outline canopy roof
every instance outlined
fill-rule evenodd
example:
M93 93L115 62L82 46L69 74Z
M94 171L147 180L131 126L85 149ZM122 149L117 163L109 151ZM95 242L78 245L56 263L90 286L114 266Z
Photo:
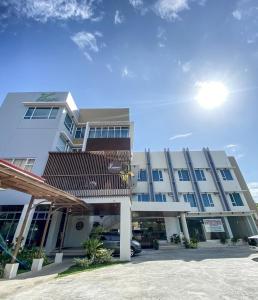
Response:
M57 206L64 207L71 207L73 212L85 212L88 207L86 203L80 199L73 195L69 194L69 193L54 187L46 183L45 184L45 179L32 173L24 170L10 163L0 159L0 188L7 189L11 189L25 193L30 195L34 197L34 199L45 199L53 203Z

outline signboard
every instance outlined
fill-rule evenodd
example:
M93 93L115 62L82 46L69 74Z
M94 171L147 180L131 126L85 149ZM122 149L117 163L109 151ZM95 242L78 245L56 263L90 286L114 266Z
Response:
M39 102L51 102L58 101L56 97L56 93L52 92L54 93L42 93L40 97L35 101Z
M206 231L207 232L211 233L212 232L225 232L223 224L221 220L222 219L203 219L204 226Z

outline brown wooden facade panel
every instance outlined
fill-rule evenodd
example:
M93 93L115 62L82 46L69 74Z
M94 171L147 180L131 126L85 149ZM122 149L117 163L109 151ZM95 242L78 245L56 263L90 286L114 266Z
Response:
M107 151L112 150L122 150L126 151L126 150L130 151L130 146L131 148L130 142L130 138L88 138L86 147L86 151L99 151L103 150Z

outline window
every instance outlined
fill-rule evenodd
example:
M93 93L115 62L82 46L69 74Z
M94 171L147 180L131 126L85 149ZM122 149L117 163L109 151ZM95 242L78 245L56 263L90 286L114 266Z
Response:
M146 194L142 193L137 195L138 199L138 202L149 202L150 200L149 194Z
M212 199L211 194L203 193L202 195L201 193L203 203L205 207L214 207L214 204Z
M83 139L85 134L85 127L76 127L74 138L77 139Z
M234 206L244 206L243 202L239 193L233 193L229 194L233 207Z
M24 119L55 119L57 115L59 108L55 107L29 107L26 112Z
M155 201L158 202L166 202L166 195L165 194L157 193L159 194L155 194Z
M99 127L95 128L95 127L90 128L89 137L90 138L128 138L129 136L129 127L111 126L107 126L109 127Z
M27 171L31 171L35 162L35 159L33 158L13 158L9 159L6 159L4 160L13 164L18 167Z
M226 181L233 180L232 174L231 173L229 169L221 169L220 172L223 179L224 180Z
M59 137L59 138L56 148L58 152L69 152L71 148L70 147L69 143L63 140L63 138Z
M152 170L152 173L153 181L163 181L163 177L162 172L161 170Z
M72 133L74 127L74 123L70 116L68 115L70 114L66 114L65 120L64 123L65 126L70 133Z
M189 173L188 170L182 169L180 170L178 170L179 181L190 181Z
M140 169L138 173L138 181L147 181L147 173L145 169Z
M203 170L199 169L196 169L195 172L195 174L197 181L206 181L206 178Z
M184 194L183 197L185 202L191 203L190 204L190 206L193 207L197 207L195 196L194 194Z

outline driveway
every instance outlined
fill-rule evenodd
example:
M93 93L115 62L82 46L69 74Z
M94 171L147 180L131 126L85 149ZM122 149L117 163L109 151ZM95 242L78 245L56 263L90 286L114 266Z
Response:
M195 249L197 250L184 249L151 251L145 251L139 256L134 258L131 263L123 264L69 276L59 279L52 279L46 282L40 283L27 289L23 289L10 297L4 299L17 299L21 300L34 299L51 299L55 300L68 299L105 299L109 300L126 299L226 299L258 299L258 254L249 251L248 247L235 247L229 248ZM4 286L0 284L0 297L2 300L1 291ZM21 279L19 284L22 285Z

